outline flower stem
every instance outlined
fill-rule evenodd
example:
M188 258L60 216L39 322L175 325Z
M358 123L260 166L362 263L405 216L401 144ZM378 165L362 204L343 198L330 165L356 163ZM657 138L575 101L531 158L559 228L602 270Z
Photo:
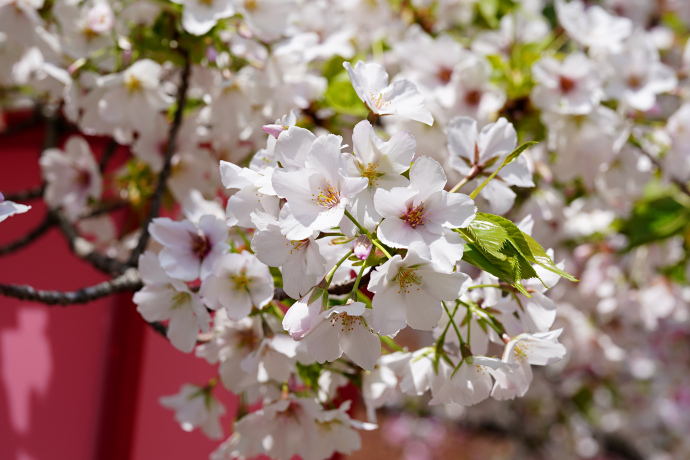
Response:
M366 235L369 239L377 248L381 250L384 255L389 259L393 258L392 257L389 252L385 249L379 241L350 214L346 209L344 212L347 217L353 222L360 232Z
M458 190L468 182L473 179L480 174L482 169L478 165L474 164L466 176L457 184L450 190L450 193L454 193Z

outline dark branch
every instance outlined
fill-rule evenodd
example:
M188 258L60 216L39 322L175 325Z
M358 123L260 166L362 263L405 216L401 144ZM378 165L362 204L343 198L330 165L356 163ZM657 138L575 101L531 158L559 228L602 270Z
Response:
M29 244L45 233L56 224L56 221L51 213L48 213L42 222L28 233L19 239L8 244L6 246L0 247L0 255L8 254Z
M101 174L104 172L118 145L114 139L111 139L105 148L103 154L99 163L99 169Z
M170 127L166 149L164 163L163 167L159 175L156 189L152 197L148 214L141 227L142 233L136 248L132 252L129 259L129 266L136 266L139 257L144 251L147 245L149 237L148 227L154 218L158 216L168 178L171 172L171 163L172 157L176 149L177 137L183 118L183 113L186 102L186 94L188 89L191 66L189 57L185 55L185 65L183 70L176 100L177 106L174 116L173 122Z
M349 294L352 290L354 286L355 280L352 280L347 282L338 284L331 286L328 290L329 294L334 295L340 295ZM274 292L274 300L281 301L290 298L284 290L280 288L276 288ZM370 274L370 272L364 275L363 275L360 281L360 286L363 287L368 285Z
M109 274L117 276L125 272L127 265L124 263L100 253L96 250L94 245L79 235L75 227L56 211L51 212L57 222L58 226L67 240L71 250L74 254L90 263L99 270Z
M119 292L136 291L142 288L143 284L136 269L129 269L128 271L114 279L91 286L85 287L76 291L62 291L38 290L30 286L24 285L10 285L0 284L0 295L26 300L40 302L49 305L66 305L87 303L100 298Z
M5 193L4 195L6 200L15 202L19 202L26 201L42 197L43 196L45 185L40 185L26 190L10 193Z

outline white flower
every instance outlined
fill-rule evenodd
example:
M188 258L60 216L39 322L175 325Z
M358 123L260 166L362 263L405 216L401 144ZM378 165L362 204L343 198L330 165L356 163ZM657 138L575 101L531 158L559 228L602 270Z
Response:
M449 162L452 168L466 176L472 173L491 175L491 171L499 167L510 153L517 147L517 135L513 126L505 118L501 118L495 123L488 124L479 131L475 120L467 117L455 117L448 125L448 148L451 154ZM505 167L497 174L498 180L493 180L482 190L482 194L489 202L493 211L499 214L507 212L512 206L516 195L508 186L513 185L524 187L533 187L532 175L528 170L525 159L521 156L516 160Z
M310 237L299 240L289 240L282 235L279 223L275 218L265 213L254 213L251 218L258 230L254 234L251 244L253 250L260 261L271 267L280 267L283 277L283 288L290 297L297 299L308 292L326 273L326 260L320 251L318 242L315 238L319 232L315 232Z
M194 35L203 35L216 25L219 19L228 18L235 14L234 0L170 0L175 3L184 5L182 21L183 28L188 32Z
M413 83L408 80L398 80L389 85L388 83L389 77L384 68L378 64L359 61L353 70L349 62L343 62L344 66L347 70L356 93L374 114L382 115L393 114L403 116L429 125L433 125L433 118L429 110L424 107L424 99Z
M557 17L561 25L572 38L585 46L614 49L625 39L631 35L634 25L630 19L611 15L598 5L594 5L586 8L584 3L580 0L573 0L568 3L564 0L556 0L555 5Z
M648 34L638 31L627 40L620 51L608 54L607 59L610 75L605 89L608 95L623 102L633 109L644 111L651 109L655 103L657 94L673 91L678 83L674 70L668 66L660 62L658 51L650 40Z
M568 55L562 62L550 56L544 57L533 65L533 75L538 84L534 88L530 97L535 106L543 110L553 111L564 114L580 114L590 112L603 96L602 84L598 69L594 65L583 53L576 52Z
M198 226L188 220L176 222L168 218L155 218L149 226L149 231L152 237L164 246L159 255L161 265L169 276L187 281L193 281L200 277L205 278L211 273L214 263L227 249L226 240L228 236L228 229L225 222L211 215L204 215L199 221Z
M318 137L311 146L309 154L305 162L306 167L292 172L274 171L272 179L273 187L279 196L286 199L288 203L282 209L280 218L282 232L289 240L300 240L312 236L313 232L325 230L338 226L343 217L346 206L354 199L355 195L367 187L368 181L361 177L357 178L346 176L347 163L344 155L340 151L341 137L333 135Z
M528 390L533 377L531 365L547 365L562 359L566 352L565 347L557 341L563 329L558 329L552 331L532 334L526 333L516 336L505 345L502 361L509 364L517 364L519 367L503 367L497 368L494 376L496 380L491 396L497 400L512 399L517 396L522 397Z
M185 384L180 388L180 392L175 395L161 397L158 402L165 407L176 411L175 418L184 430L189 432L198 427L200 427L203 433L211 439L220 439L223 435L223 431L219 419L226 411L225 407L212 395L209 388L202 387L190 384Z
M486 399L490 396L493 385L492 375L496 369L510 366L498 359L479 356L474 356L461 361L458 368L454 369L443 360L439 360L439 374L443 376L441 385L434 390L434 395L429 404L457 404L463 406L472 406Z
M253 255L246 251L240 253L226 254L219 258L213 268L213 272L203 280L200 293L206 304L213 310L225 308L230 319L239 320L247 316L251 311L253 307L262 308L272 300L274 293L274 282L267 266L262 263Z
M406 325L419 330L430 330L437 325L441 317L442 301L450 301L458 299L466 289L470 279L466 274L458 272L449 273L440 271L431 261L419 255L417 244L409 248L404 260L400 255L396 255L372 272L368 289L375 294L372 301L373 310L372 323L374 330L383 335L395 334Z
M118 130L126 131L151 132L156 129L156 120L155 113L167 109L172 100L163 90L160 79L162 68L159 64L149 59L142 59L133 64L123 72L116 74L109 74L99 79L99 86L105 90L98 104L98 112L103 119L116 126Z
M191 352L196 344L199 329L206 333L209 329L210 316L198 295L190 291L184 282L169 277L160 266L157 256L152 251L147 251L139 257L139 268L142 279L145 284L144 288L134 294L133 301L137 305L137 309L147 322L170 320L167 331L167 336L175 347L186 353Z
M381 353L381 347L380 340L365 322L370 313L362 302L355 302L349 305L339 305L321 313L304 337L309 355L320 363L336 361L344 352L354 363L366 370L372 371Z
M359 194L353 208L352 212L357 221L366 228L373 231L381 220L381 216L376 211L374 207L374 194L380 188L388 190L394 187L406 186L409 182L402 174L410 168L416 147L415 138L408 132L399 132L395 134L386 142L382 141L375 133L374 129L368 121L364 120L355 126L352 137L353 145L353 157L348 165L349 176L366 178L369 186ZM352 227L352 223L345 223L348 227Z
M253 212L265 212L274 216L278 215L279 200L271 184L273 168L265 168L261 172L246 168L242 168L229 162L221 161L220 166L221 178L226 189L238 189L238 191L229 198L226 209L227 221L228 225L252 228L253 224L250 217Z
M27 212L32 207L25 205L19 204L11 201L5 200L4 196L0 192L0 222L2 222L9 217L15 214L19 214Z
M62 207L67 218L73 221L77 219L84 209L89 198L98 199L102 192L102 180L99 169L87 142L83 137L73 136L67 140L64 151L55 148L45 150L40 160L43 176L47 183L45 194L45 200L51 208Z
M390 190L380 189L375 192L374 201L376 209L385 219L378 227L377 234L382 242L392 247L406 248L415 242L425 245L424 253L429 255L436 261L452 267L462 256L462 244L457 234L450 232L450 228L465 228L474 218L476 210L473 200L463 194L452 194L445 191L446 177L440 164L428 157L420 157L410 169L410 185L404 188L396 187Z

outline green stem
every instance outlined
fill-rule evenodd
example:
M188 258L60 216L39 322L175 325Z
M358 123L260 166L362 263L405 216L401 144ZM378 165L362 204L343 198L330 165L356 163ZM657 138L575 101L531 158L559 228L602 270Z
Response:
M248 251L253 254L253 250L251 248L251 243L247 236L239 227L235 227L236 232L240 235Z
M468 182L474 178L481 173L481 168L474 164L471 169L467 175L457 184L450 190L450 193L453 193L457 191Z
M375 237L354 218L349 212L350 211L345 210L344 213L349 218L362 234L365 234L376 247L381 250L384 255L389 259L393 258L388 252Z
M382 343L386 345L390 348L396 351L404 351L404 349L397 344L393 339L387 336L379 336Z
M503 287L499 284L480 284L482 285L477 285L469 287L468 290L482 288L492 288L503 289Z
M353 288L350 295L353 301L357 299L358 289L359 291L359 285L364 271L368 265L367 264L369 258L367 258L362 265L360 270L354 283Z
M455 322L452 315L451 314L444 301L442 301L442 304L449 318L449 321L452 325L455 331L457 336L460 343L461 344L465 343Z
M346 260L354 253L351 249L346 255L341 258L325 277L326 285L326 289L327 289L331 282L335 273L337 270L342 264Z

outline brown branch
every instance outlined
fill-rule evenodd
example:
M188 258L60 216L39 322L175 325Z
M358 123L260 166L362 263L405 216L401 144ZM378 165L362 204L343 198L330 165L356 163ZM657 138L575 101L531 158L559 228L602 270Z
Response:
M124 273L127 268L126 264L98 252L93 244L80 236L74 226L56 211L52 211L52 214L56 220L59 227L66 239L72 252L79 257L88 262L100 271L116 276Z
M137 245L133 250L128 261L128 266L136 266L139 257L144 251L147 245L149 237L148 227L154 218L158 216L168 178L171 172L171 161L176 149L177 140L177 136L181 126L183 118L183 112L185 106L191 68L191 64L189 56L185 54L185 65L182 72L181 81L176 99L177 103L177 107L174 116L173 122L170 127L163 168L159 174L157 186L152 197L149 212L141 227L142 233Z
M99 163L99 170L101 174L104 172L118 145L114 139L111 139L105 148L102 155L101 159Z
M11 193L4 193L5 199L11 201L15 202L19 202L26 201L42 197L45 189L45 185L40 185L29 189L15 192Z
M57 223L52 213L47 213L43 221L28 233L22 237L4 246L0 247L0 255L8 254L29 244L44 234Z
M128 271L114 279L73 291L38 290L28 285L12 285L0 284L0 295L25 300L39 302L49 305L61 305L84 304L115 293L129 291L136 291L142 288L143 284L136 269L129 269Z

